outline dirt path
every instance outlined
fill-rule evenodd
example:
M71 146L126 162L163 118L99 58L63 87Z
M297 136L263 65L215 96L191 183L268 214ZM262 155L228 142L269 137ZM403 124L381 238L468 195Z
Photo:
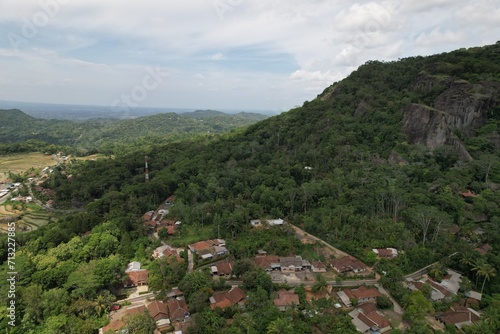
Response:
M289 224L295 232L302 243L307 244L309 244L317 242L322 244L328 248L332 254L333 255L337 258L347 256L349 256L349 254L338 249L324 241L308 233L296 226L292 224Z

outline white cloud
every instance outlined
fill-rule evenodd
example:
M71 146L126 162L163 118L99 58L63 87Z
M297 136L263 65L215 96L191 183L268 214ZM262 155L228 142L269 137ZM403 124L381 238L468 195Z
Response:
M225 59L224 55L221 53L215 53L217 54L213 54L210 58L212 60L218 61L221 60Z
M46 90L37 91L36 82L58 83L71 78L71 85L64 86L65 98L76 103L97 103L111 100L140 81L146 67L160 65L168 69L171 76L144 104L187 106L195 99L201 108L205 102L215 107L217 97L224 105L245 103L249 108L281 108L286 102L291 107L315 96L334 81L340 80L369 59L390 60L411 55L436 53L457 48L496 42L500 33L500 11L498 1L478 0L473 4L464 0L361 0L353 2L347 0L197 0L173 1L151 0L142 2L127 0L50 0L34 1L2 0L0 4L0 34L5 36L11 31L23 37L23 24L32 21L36 13L45 13L50 19L16 52L6 39L0 41L0 70L4 81L13 85L3 96L23 100L23 94L16 85L33 85L33 94L58 102L61 86L44 86ZM215 5L217 1L231 6L221 16ZM60 3L57 9L43 9L40 3ZM207 94L209 88L221 94Z
M460 32L457 32L449 30L442 31L442 27L437 27L429 33L424 32L419 35L416 39L416 43L417 45L426 47L447 44L459 43L464 41L466 37L464 33Z

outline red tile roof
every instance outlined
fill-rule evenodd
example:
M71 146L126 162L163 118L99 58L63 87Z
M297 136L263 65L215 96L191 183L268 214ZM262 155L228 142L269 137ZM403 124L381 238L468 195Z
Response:
M364 287L366 286L362 286L357 289L350 289L344 290L344 292L349 298L353 298L359 301L359 300L366 299L374 299L380 296L381 295L379 291L375 288L374 287L370 288Z
M367 269L366 265L365 265L361 262L355 258L346 256L346 257L341 258L337 259L331 261L331 265L338 271L341 273L351 271L362 271Z
M245 299L246 295L244 291L238 287L235 287L228 291L218 292L213 295L211 299L214 302L210 306L212 310L218 307L223 308L231 307Z
M126 273L131 283L136 286L141 285L146 285L148 282L148 270L142 269L143 270L130 271Z
M294 293L293 291L288 291L283 289L278 291L278 297L273 301L275 306L279 307L283 307L295 305L299 305L299 296Z
M167 308L165 304L159 301L152 301L147 307L148 310L151 317L152 317L157 321L161 319L168 319L168 312Z
M179 299L175 298L177 299L172 299L167 301L167 307L169 311L170 319L172 320L176 320L183 319L188 312L188 308L186 303L184 299Z

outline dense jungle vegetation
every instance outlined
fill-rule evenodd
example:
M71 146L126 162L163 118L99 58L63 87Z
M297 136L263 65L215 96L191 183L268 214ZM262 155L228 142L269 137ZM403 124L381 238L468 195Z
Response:
M381 281L405 307L412 303L401 284L402 276L437 261L444 267L450 266L462 272L478 290L486 294L482 308L497 312L489 323L471 327L466 333L493 333L500 328L499 296L500 280L500 43L490 46L459 50L427 57L411 57L392 62L369 61L345 79L330 86L314 100L304 102L303 106L214 138L205 136L168 144L156 141L140 147L129 145L126 150L121 147L113 158L58 166L44 186L55 190L56 208L85 207L34 233L18 235L18 281L20 318L15 333L91 333L107 321L98 304L113 299L111 292L119 282L124 263L134 259L148 263L146 254L153 245L139 219L144 213L155 208L170 195L175 194L176 201L169 214L187 226L212 227L214 237L219 233L231 243L237 259L244 259L246 250L255 240L250 237L249 219L281 217L370 264L369 250L376 247L394 247L402 251L402 256L390 263L381 262L379 270L388 273ZM405 108L415 104L437 111L447 90L461 84L487 88L494 92L484 105L482 120L466 131L454 128L451 135L467 149L468 159L449 141L435 148L416 142L404 128ZM249 313L258 322L242 325L248 318L237 316L231 326L225 324L223 315L201 308L194 333L240 333L235 328L250 328L248 333L260 333L279 318L294 323L289 333L312 333L311 328L318 328L323 333L354 333L346 315L305 317L300 313L280 314L269 303L269 281L256 278L257 283L252 286ZM446 100L452 108L457 100L465 107L455 112L467 112L471 100L485 101L482 89ZM424 322L414 321L406 333L433 333ZM473 249L486 242L493 248L485 256ZM144 181L144 155L149 157L149 182ZM169 284L182 282L181 276L174 270ZM1 260L6 261L5 238L1 238Z

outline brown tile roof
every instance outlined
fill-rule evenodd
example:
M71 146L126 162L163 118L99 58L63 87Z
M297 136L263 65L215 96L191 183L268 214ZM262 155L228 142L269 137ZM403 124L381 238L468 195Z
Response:
M218 268L217 269L218 275L230 275L232 272L233 267L233 263L231 262L221 262L214 265Z
M151 317L152 317L157 321L161 319L168 319L168 312L167 308L165 304L159 301L152 301L147 307L148 310Z
M124 316L127 315L131 316L139 313L143 313L146 311L146 307L143 305L139 305L141 306L130 307L125 310L125 312Z
M372 312L377 311L377 308L376 303L372 302L366 302L368 303L363 303L357 306L357 308L361 310L363 314L368 314Z
M271 264L274 263L279 263L279 257L275 255L267 255L265 256L259 256L255 257L254 261L257 267L259 267L265 269L271 268Z
M336 268L340 273L351 271L361 271L366 270L366 265L363 264L363 263L356 259L352 257L347 256L345 257L333 260L331 262L332 267Z
M175 298L177 299L171 299L167 301L167 307L169 311L170 319L173 320L183 319L188 311L188 307L184 299L179 299Z
M120 319L118 320L111 320L109 324L106 326L102 328L102 332L106 334L109 330L110 331L113 333L114 333L119 330L126 327L126 324Z
M205 241L200 241L189 245L189 248L193 251L197 252L210 248L212 245Z
M142 269L143 270L130 271L126 273L127 276L131 283L136 286L139 285L146 285L148 282L148 270Z
M358 301L362 299L373 299L378 297L381 295L378 289L371 287L373 288L368 288L364 286L362 286L357 289L350 289L344 290L344 292L350 299L352 298L358 300Z
M448 324L452 324L454 325L462 323L474 323L480 320L479 316L470 310L464 307L459 306L455 306L438 317L443 323Z
M326 269L326 265L323 262L319 261L314 261L311 263L313 267L317 268Z
M479 247L475 249L478 252L483 255L487 255L485 254L492 250L492 246L487 243L480 245Z
M373 311L367 314L360 313L357 318L371 328L375 327L376 326L381 329L384 328L389 327L390 325L389 321L381 314L377 311Z
M227 296L230 301L235 304L241 301L246 298L246 293L241 289L238 287L234 287L228 292Z
M299 305L299 296L294 293L293 291L288 291L283 289L278 291L278 296L273 302L275 306L280 307L290 306L295 305Z
M238 303L245 299L246 295L244 291L238 287L235 287L228 291L217 292L212 296L211 300L212 304L210 306L212 310L218 307L222 308L222 309L233 306Z

